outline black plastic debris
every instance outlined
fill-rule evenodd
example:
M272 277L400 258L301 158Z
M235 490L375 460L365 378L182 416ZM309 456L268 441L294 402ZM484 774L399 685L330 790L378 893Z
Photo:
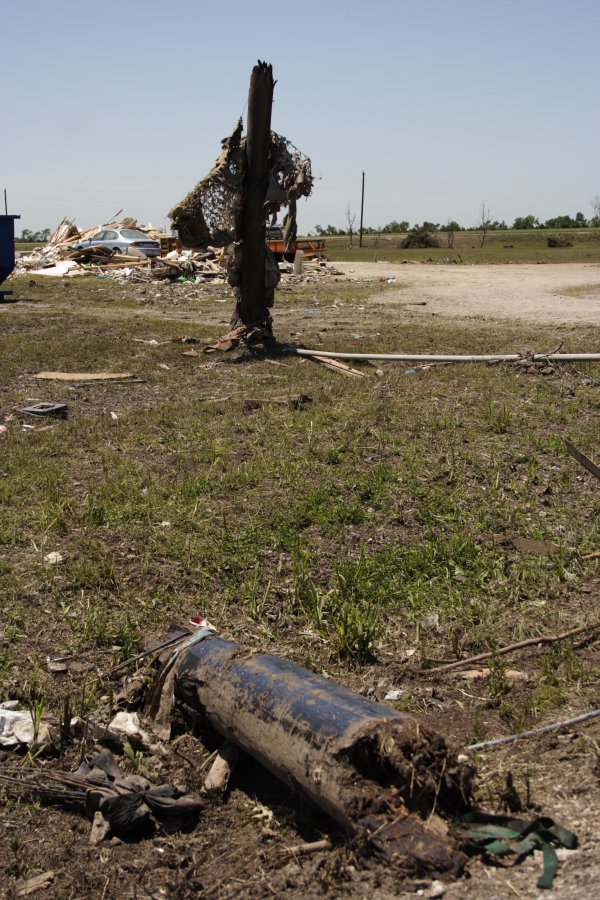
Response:
M155 785L139 774L127 774L121 770L110 751L104 750L88 762L83 762L75 773L52 771L7 775L0 772L0 784L24 794L36 797L46 802L81 810L96 821L100 813L105 826L103 836L113 835L131 840L150 835L160 828L171 832L186 827L197 819L202 809L201 798L191 793L186 793L169 784Z
M68 408L67 404L45 402L41 402L31 406L20 409L19 412L36 417L48 417L64 419L68 419Z

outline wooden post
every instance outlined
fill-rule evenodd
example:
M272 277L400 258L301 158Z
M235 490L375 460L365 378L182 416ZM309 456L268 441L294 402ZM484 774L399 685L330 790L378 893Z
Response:
M270 324L270 317L265 296L265 258L266 254L265 233L266 216L264 202L269 182L269 168L271 141L271 114L274 85L271 65L260 61L252 70L248 103L245 188L241 221L241 276L240 291L232 325Z
M304 251L300 250L296 250L294 259L294 263L293 274L298 276L303 274Z

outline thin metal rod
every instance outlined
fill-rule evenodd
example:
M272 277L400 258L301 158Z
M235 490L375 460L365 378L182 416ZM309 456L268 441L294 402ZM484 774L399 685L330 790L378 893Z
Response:
M524 358L521 354L475 354L463 355L380 353L341 352L295 348L294 353L303 356L309 356L345 359L385 360L408 362L454 362L458 363L467 362L498 362L517 361ZM539 353L532 356L532 360L579 361L600 361L600 352L595 353Z
M473 751L500 746L505 744L509 744L520 740L554 731L600 717L600 709L599 709L559 722L528 731L522 732L518 734L479 743L468 745L466 749Z

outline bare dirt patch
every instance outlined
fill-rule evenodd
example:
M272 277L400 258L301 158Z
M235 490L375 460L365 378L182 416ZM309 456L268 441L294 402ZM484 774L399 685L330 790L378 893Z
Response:
M600 287L596 279L600 280L600 265L563 264L523 265L514 266L498 265L479 266L371 263L335 263L348 279L369 280L396 278L404 283L402 291L386 293L384 297L376 296L372 299L387 304L408 301L426 301L429 312L450 317L522 320L543 324L596 323L600 316Z

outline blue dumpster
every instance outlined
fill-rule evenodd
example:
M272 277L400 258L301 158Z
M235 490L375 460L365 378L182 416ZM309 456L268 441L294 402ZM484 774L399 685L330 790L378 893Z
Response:
M15 263L14 220L20 218L19 215L0 215L0 286L14 269ZM0 302L4 296L13 292L6 292L0 291Z

